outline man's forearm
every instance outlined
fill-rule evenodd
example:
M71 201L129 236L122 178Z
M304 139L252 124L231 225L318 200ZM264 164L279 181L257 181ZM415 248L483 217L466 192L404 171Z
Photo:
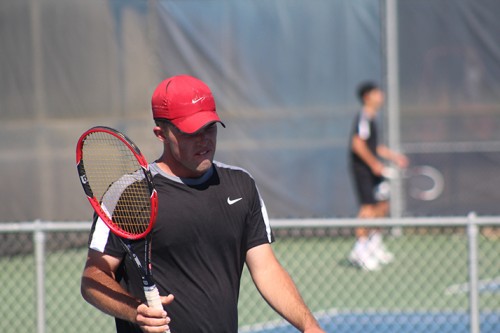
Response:
M305 332L312 329L319 329L319 325L302 298L295 284L287 272L279 264L266 273L267 277L261 276L258 281L255 281L259 290L268 303L283 317L294 326L302 332Z
M81 285L81 294L86 301L108 315L129 321L134 322L137 314L137 307L141 304L140 300L136 299L131 296L110 276L101 271L98 270L91 267L86 267L82 276Z

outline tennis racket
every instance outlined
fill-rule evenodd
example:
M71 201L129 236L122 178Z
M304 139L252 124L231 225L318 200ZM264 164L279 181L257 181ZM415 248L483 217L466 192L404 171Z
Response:
M151 260L151 231L157 215L157 195L152 182L152 177L146 160L136 145L123 134L111 128L98 126L90 129L83 133L78 142L76 152L76 159L79 178L88 199L94 210L100 218L118 238L125 251L135 265L142 280L145 296L148 306L159 309L163 309L158 290L153 280ZM144 239L144 266L135 253L131 240Z
M405 169L399 169L392 167L385 167L382 173L382 177L389 179L405 179L409 187L408 191L411 197L417 200L430 201L437 199L442 194L444 187L444 178L441 172L432 166L426 165L419 165L421 166L416 166Z

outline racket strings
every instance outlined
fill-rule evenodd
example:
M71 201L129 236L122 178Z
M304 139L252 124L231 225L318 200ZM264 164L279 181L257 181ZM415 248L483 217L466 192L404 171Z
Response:
M130 184L120 184L117 188L124 191L120 195L116 206L112 214L112 221L121 229L129 233L138 234L145 232L149 224L151 212L151 204L149 198L149 190L147 182L144 179Z
M103 132L93 132L86 137L83 147L83 161L89 185L95 197L101 202L105 210L115 226L123 231L132 234L139 234L144 232L149 225L151 212L150 190L141 166L133 152L125 143L113 135Z

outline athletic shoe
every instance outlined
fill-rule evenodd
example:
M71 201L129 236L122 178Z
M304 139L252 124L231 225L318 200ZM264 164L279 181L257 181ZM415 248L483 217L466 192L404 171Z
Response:
M366 271L375 271L380 268L380 264L376 257L372 255L367 251L359 251L357 248L351 251L348 257L350 263Z
M373 233L370 237L367 244L367 248L370 252L372 256L376 258L381 264L388 264L394 261L394 255L388 251L384 244L382 240L382 235L379 233Z
M380 247L378 248L377 248L372 251L372 255L382 264L388 264L394 261L394 255L390 252L385 249L386 248Z

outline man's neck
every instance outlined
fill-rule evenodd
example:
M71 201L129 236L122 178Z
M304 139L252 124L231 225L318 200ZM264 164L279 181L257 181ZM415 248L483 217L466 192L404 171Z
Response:
M160 158L161 159L159 159L155 161L158 166L162 171L171 176L183 179L198 179L202 178L208 174L209 173L211 174L213 168L211 167L207 170L204 172L198 174L192 173L187 174L186 172L178 172L167 163Z
M375 117L377 113L378 109L369 105L364 105L362 110L364 114L368 116L371 119Z

